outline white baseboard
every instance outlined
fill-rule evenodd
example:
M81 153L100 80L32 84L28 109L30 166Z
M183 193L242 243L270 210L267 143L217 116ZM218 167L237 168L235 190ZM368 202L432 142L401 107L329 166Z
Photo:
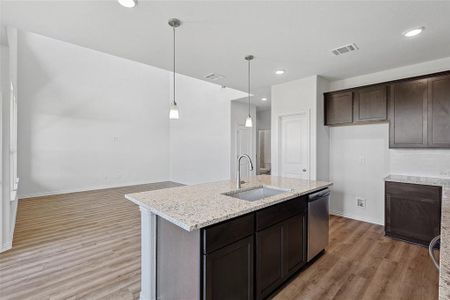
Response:
M158 183L171 182L170 180L163 180L161 181L149 181L135 182L119 184L103 185L93 186L81 188L69 189L64 189L52 191L39 192L37 193L20 194L19 197L20 200L25 200L29 198L41 197L48 196L56 195L73 193L89 191L105 189L125 187L130 186L148 184Z
M11 241L5 242L1 245L0 252L1 253L11 249L12 247L12 239Z
M347 214L341 211L330 211L330 214L342 217L356 220L374 224L380 225L384 226L384 222L381 220L370 218L359 216L351 214Z

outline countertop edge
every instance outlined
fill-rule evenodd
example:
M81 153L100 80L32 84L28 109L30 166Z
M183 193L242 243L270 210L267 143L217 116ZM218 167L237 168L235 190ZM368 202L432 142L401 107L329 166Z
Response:
M211 225L217 224L221 222L253 212L259 210L293 199L293 198L309 194L318 190L326 188L332 186L333 184L332 182L328 182L320 187L313 188L309 190L305 191L299 193L294 191L289 193L289 195L284 198L275 201L270 203L262 203L261 205L240 211L236 213L233 213L222 218L218 218L210 221L201 223L196 225L189 225L185 223L179 221L165 214L165 213L155 209L136 199L130 196L132 194L126 194L125 198L131 201L136 204L141 208L147 209L152 213L168 221L189 232L192 232Z

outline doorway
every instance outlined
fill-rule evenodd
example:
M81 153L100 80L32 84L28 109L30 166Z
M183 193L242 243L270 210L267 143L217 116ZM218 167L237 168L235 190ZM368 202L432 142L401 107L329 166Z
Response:
M260 129L257 133L257 175L270 175L271 173L271 129Z
M243 126L237 126L236 131L236 149L235 153L236 153L235 159L237 160L238 157L243 154L247 154L251 157L253 157L252 140L253 142L253 133L252 128L247 127ZM242 159L240 165L241 179L243 180L247 179L251 176L249 167L250 169L249 163L247 159Z
M279 172L280 176L285 177L305 179L310 179L310 117L308 112L298 113L300 114L281 116L279 119L279 135L280 139L279 144Z

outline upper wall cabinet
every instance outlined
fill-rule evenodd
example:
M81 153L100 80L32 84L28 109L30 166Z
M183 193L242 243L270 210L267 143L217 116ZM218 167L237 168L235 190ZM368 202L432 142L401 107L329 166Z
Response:
M440 73L405 79L374 85L327 93L324 94L325 120L325 125L331 125L335 126L377 122L389 120L389 134L390 148L450 148L450 71Z
M366 88L362 88L354 91L354 122L360 122L386 121L387 117L387 87L385 84L380 86L370 87Z
M430 120L428 123L428 146L433 147L450 147L450 75L446 76L439 76L428 79L428 119Z
M353 92L344 92L342 93L333 93L325 95L325 125L336 125L351 124L353 121Z
M397 83L391 85L390 102L389 106L390 132L390 148L403 147L427 147L427 79L420 80L414 80Z

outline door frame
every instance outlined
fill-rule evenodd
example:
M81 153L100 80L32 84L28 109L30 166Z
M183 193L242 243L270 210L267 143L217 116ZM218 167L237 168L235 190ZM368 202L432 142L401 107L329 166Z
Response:
M279 176L282 176L282 129L283 131L282 124L282 119L286 117L301 116L306 116L307 120L308 144L309 144L307 152L308 159L307 166L308 170L308 174L307 179L310 180L311 178L311 143L312 139L311 134L311 110L309 109L307 110L293 113L279 114L277 116L278 134L277 143L278 141L277 150L277 158L278 168L277 172Z

